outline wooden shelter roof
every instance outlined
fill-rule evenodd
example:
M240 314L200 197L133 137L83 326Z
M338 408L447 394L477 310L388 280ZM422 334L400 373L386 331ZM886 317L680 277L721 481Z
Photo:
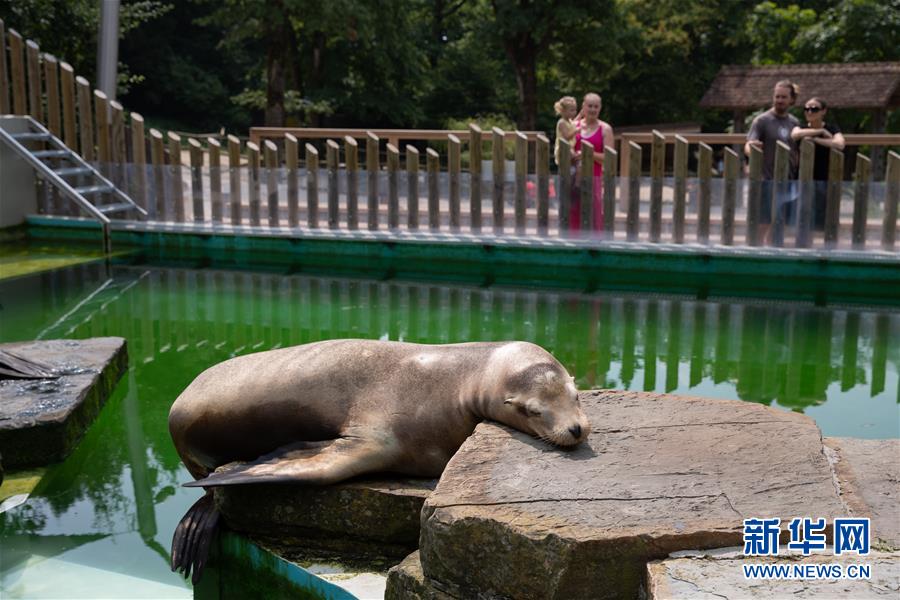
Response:
M705 108L720 108L736 110L756 109L771 104L773 86L779 80L788 79L800 86L799 103L815 95L824 99L830 107L866 109L890 109L900 107L900 62L869 62L861 63L798 64L761 66L735 65L723 65L699 104Z

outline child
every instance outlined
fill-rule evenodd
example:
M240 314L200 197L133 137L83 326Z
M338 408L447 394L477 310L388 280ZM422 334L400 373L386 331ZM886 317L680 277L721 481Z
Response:
M574 143L577 127L573 120L576 116L577 112L577 103L574 97L570 96L564 96L557 101L554 105L555 113L560 116L556 126L556 136L554 150L554 156L557 164L559 164L560 152L560 140L563 139L573 145Z

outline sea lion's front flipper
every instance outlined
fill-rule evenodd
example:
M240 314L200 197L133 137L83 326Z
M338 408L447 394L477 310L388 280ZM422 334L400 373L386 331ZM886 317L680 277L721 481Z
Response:
M185 487L212 487L228 485L263 483L294 483L322 485L338 482L362 473L376 471L387 467L390 459L388 448L383 444L371 439L358 437L347 437L326 442L317 448L310 448L307 443L292 444L278 449L253 461L245 463L233 463L203 479L185 484Z

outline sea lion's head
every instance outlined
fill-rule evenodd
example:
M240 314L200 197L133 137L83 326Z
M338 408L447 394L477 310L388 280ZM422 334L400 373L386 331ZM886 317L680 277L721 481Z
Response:
M574 446L587 438L590 432L590 424L580 405L574 380L556 360L534 364L510 376L507 382L507 393L504 403L503 422L557 446Z

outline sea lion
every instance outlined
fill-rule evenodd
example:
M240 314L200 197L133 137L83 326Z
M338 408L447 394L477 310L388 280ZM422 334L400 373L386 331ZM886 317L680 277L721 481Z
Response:
M237 357L211 367L199 375L174 402L169 415L169 428L177 451L195 480L188 488L257 483L331 484L363 473L390 472L413 476L438 477L457 449L483 419L495 420L558 446L574 446L586 438L591 428L581 409L573 379L549 352L529 342L511 342L428 345L372 340L331 340ZM173 537L172 568L199 577L218 518L209 491L184 516Z

